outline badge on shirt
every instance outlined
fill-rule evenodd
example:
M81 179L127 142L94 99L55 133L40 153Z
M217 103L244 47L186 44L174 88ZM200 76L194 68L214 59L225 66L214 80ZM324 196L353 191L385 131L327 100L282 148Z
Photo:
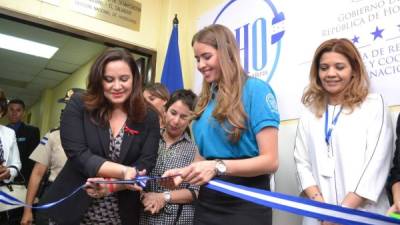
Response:
M18 139L17 137L17 142L25 142L26 141L26 137L19 137Z
M326 157L324 161L320 165L320 174L325 177L332 177L334 176L335 166L335 162L334 157Z

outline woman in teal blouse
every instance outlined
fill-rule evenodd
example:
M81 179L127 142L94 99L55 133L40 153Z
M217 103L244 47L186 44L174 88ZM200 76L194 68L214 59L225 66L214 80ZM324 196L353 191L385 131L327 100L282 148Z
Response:
M180 174L181 176L174 178L175 185L184 181L192 184L203 185L215 177L229 182L262 189L269 190L269 175L275 172L278 167L278 154L277 150L279 118L279 114L274 93L268 84L260 80L248 77L240 64L239 50L232 32L227 28L221 25L211 25L201 30L193 36L192 43L198 69L203 76L203 87L195 112L196 120L193 125L193 134L199 150L194 163L184 168L167 171L164 175L173 175ZM195 213L194 224L198 225L207 224L253 224L272 224L272 210L267 208L208 189L203 186L200 189L198 202L195 206Z

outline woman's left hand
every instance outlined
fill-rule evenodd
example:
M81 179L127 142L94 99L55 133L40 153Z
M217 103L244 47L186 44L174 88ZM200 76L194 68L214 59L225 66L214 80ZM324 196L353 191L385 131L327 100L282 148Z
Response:
M100 177L96 177L94 178L88 178L86 183L85 186L86 193L91 197L94 198L102 198L108 195L109 194L109 190L108 189L107 184L104 184L96 183L96 181L104 181L105 179Z
M165 207L166 203L164 199L164 197L163 193L160 193L151 192L147 193L142 193L142 197L141 199L142 203L144 206L144 211L154 214L159 213L161 209Z
M400 201L398 201L392 205L387 212L388 217L390 213L399 213L400 211Z
M216 165L216 161L212 160L203 160L205 161L201 161L195 162L188 166L180 170L181 178L185 181L191 184L198 185L202 185L209 182L210 180L216 176L216 170L215 172Z

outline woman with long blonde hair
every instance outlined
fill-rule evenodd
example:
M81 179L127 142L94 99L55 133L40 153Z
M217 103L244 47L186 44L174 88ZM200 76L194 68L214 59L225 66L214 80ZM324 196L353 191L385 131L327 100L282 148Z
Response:
M212 25L204 28L195 34L192 40L192 44L198 69L203 76L203 85L198 104L195 111L195 121L193 125L193 134L199 150L194 163L184 168L167 171L165 175L181 174L181 176L174 178L175 184L179 184L183 181L202 186L215 177L229 182L262 189L269 190L269 175L275 172L278 167L277 136L280 119L274 94L269 85L258 79L248 77L240 64L239 50L232 32L228 28L221 25ZM253 224L272 224L272 210L267 208L232 197L223 194L201 186L195 212L194 224Z

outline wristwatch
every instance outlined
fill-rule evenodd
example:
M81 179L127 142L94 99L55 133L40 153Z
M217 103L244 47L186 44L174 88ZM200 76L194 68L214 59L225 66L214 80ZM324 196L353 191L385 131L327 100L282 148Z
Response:
M222 176L226 174L227 168L225 164L222 160L218 159L214 160L216 161L215 169L217 176Z
M166 203L170 203L171 199L171 192L169 191L165 191L164 193L163 191L164 200Z

